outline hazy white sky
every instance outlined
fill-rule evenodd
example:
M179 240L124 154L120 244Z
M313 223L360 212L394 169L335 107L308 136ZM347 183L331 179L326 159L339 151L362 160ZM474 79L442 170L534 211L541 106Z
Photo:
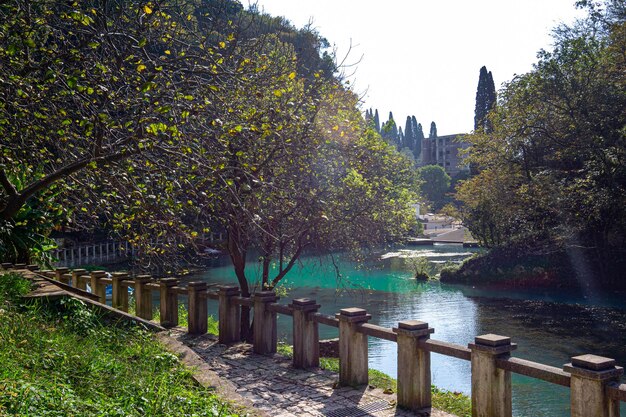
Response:
M354 45L347 62L361 60L352 79L356 91L364 95L363 108L378 108L382 123L387 120L389 111L393 111L397 124L403 128L407 115L415 115L427 136L431 120L436 122L439 135L470 132L473 128L475 97L480 67L484 65L492 72L497 89L516 74L521 74L530 70L540 48L549 49L552 41L550 36L552 28L562 22L571 23L576 16L583 16L584 12L575 9L573 0L328 0L257 0L259 9L276 16L284 16L299 28L312 20L313 26L337 48L339 56L345 55L349 45Z

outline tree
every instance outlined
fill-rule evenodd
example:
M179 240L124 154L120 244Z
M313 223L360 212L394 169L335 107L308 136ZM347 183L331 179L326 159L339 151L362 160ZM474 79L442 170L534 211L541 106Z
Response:
M433 121L430 126L429 138L436 138L437 136L437 128L435 122Z
M410 116L407 116L406 122L405 123L404 138L403 147L409 149L413 151L415 147L415 136L414 134L412 121Z
M499 105L488 115L490 129L478 129L468 138L472 144L469 159L481 170L478 175L464 182L458 196L464 204L464 220L474 234L490 245L498 245L531 242L536 248L549 247L557 242L579 246L583 240L598 266L599 277L608 278L607 272L621 254L626 238L626 138L624 134L624 115L626 111L626 100L623 93L626 82L624 57L626 24L623 18L623 7L612 2L604 2L605 9L590 8L590 17L572 27L562 26L555 31L555 45L553 51L541 51L537 63L531 72L516 77L501 90Z
M496 103L496 92L494 83L492 73L487 71L486 67L484 66L480 68L479 79L476 95L474 126L474 131L484 130L488 133L491 128L488 116L489 112L493 109Z
M380 121L379 114L377 109L375 109L374 120L374 124L376 132L380 133L381 131L381 126Z
M450 177L440 165L428 165L418 169L418 177L421 182L420 189L420 194L433 204L433 210L439 210L445 203L445 196L449 189L451 180Z
M421 125L417 123L415 116L411 116L411 124L414 143L413 152L414 157L417 161L419 159L421 154L422 140L424 137Z
M219 126L208 135L202 135L202 151L191 156L196 167L193 188L199 190L195 204L202 208L198 222L207 224L216 221L227 231L226 251L229 255L243 295L248 296L257 290L274 288L292 269L303 254L355 248L367 244L383 243L398 239L413 223L409 203L415 200L414 172L410 168L410 163L386 145L364 120L357 108L358 96L344 88L337 79L320 74L312 79L299 76L295 51L276 38L267 37L264 48L245 56L254 67L244 84L235 84L223 98L230 110L219 117ZM244 335L249 335L250 310L243 308L242 329ZM253 256L259 261L258 274L245 267ZM219 158L211 156L217 151Z
M197 95L198 86L214 86L234 74L228 66L234 62L228 52L231 41L212 32L210 39L188 30L194 22L177 14L184 8L182 3L171 9L165 3L159 6L121 1L113 1L71 4L62 2L13 0L0 6L0 83L0 138L2 145L0 165L0 218L10 230L21 212L31 201L52 188L56 190L52 202L77 207L71 214L74 220L96 216L112 206L116 207L117 220L133 218L147 196L152 195L151 208L156 208L158 199L149 189L148 184L158 182L165 191L172 165L195 147L193 136L185 134L188 120L199 111L208 111L207 99L215 94ZM139 222L157 233L172 226L176 220L174 200L163 198L160 212L168 215L159 221ZM127 206L129 215L121 215Z
M414 134L416 143L415 146L414 155L416 160L421 157L422 143L425 138L423 131L422 125L416 121L414 115L412 118L412 122L414 126Z
M392 112L390 112L388 121L383 124L380 132L382 137L389 143L394 145L398 149L400 148L398 140L398 128L393 116Z

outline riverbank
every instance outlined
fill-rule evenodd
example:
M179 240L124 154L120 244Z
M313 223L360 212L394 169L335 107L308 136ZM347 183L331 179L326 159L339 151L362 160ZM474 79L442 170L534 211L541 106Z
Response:
M178 357L169 352L156 341L153 334L136 325L115 321L86 307L80 300L70 298L23 303L20 297L30 291L30 282L15 274L0 275L0 360L3 365L0 369L0 415L99 415L103 416L124 415L132 416L153 415L210 415L235 416L233 407L215 395L213 391L198 385L189 370L180 363Z
M617 250L610 252L606 251L600 252L593 248L543 242L532 247L527 244L510 245L505 247L494 248L467 259L458 267L448 267L443 269L440 275L441 282L477 286L486 285L493 289L554 289L563 289L583 291L626 291L626 280L622 280L622 272L626 266L626 254Z

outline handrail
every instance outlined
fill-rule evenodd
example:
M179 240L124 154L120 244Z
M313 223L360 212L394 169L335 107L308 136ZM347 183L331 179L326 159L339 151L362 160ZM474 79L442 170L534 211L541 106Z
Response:
M607 390L609 397L614 400L626 402L626 384L621 384L618 382L612 382L607 385Z
M464 360L471 360L471 350L463 346L447 342L436 340L431 339L427 339L422 341L418 341L418 345L423 349L431 352L453 357Z
M372 324L364 323L366 324L361 324L357 327L357 331L366 335L394 342L397 342L397 334L392 331L392 329L387 328Z
M317 366L318 361L313 360L316 350L303 347L303 343L318 343L317 324L341 328L340 337L347 337L341 344L340 357L348 361L365 361L352 369L367 370L367 338L358 335L370 336L397 343L399 355L408 360L407 364L399 364L398 385L415 385L406 373L400 378L400 369L415 367L419 358L427 357L419 366L426 366L429 374L430 367L427 353L435 353L472 362L472 373L475 367L482 368L480 375L495 375L497 369L530 377L565 387L571 387L573 379L600 375L595 381L603 387L598 401L626 401L626 385L617 382L623 370L611 359L587 355L572 358L572 363L560 368L510 356L510 352L515 348L508 337L493 335L478 336L468 347L429 338L433 330L425 323L412 320L399 323L397 330L366 322L371 318L364 309L355 308L344 308L335 316L318 313L319 306L311 299L295 299L290 305L278 304L273 294L264 292L253 298L239 296L239 288L231 286L223 286L217 291L207 289L216 285L199 282L191 282L186 286L177 285L178 279L153 280L148 276L139 276L134 279L117 280L118 286L114 285L113 303L119 303L113 307L123 309L128 307L128 292L119 287L135 287L136 315L149 319L152 315L152 291L156 290L161 292L160 311L161 323L166 327L176 326L178 322L178 295L188 296L190 307L195 313L189 317L189 333L199 334L206 333L206 306L202 306L208 299L219 300L220 322L220 343L239 342L238 329L240 306L260 308L255 313L255 334L258 329L262 335L259 339L255 336L255 352L262 353L276 352L276 313L293 317L294 329L294 349L299 355L294 354L294 366L303 367ZM69 274L68 268L59 268L54 271L40 271L36 273L61 281L60 285L69 287L67 282L84 289L84 282L90 279L101 302L104 302L104 285L114 283L114 279L103 276L104 271L96 271L87 276L82 269ZM498 382L489 381L494 396L500 395L506 384L498 387ZM588 401L578 401L575 406L580 410L589 410L584 406ZM416 386L430 385L430 379L423 379ZM296 325L299 330L299 344L296 349ZM399 397L397 403L406 405L406 400ZM359 371L350 376L360 380ZM510 402L510 385L507 394ZM305 338L302 332L309 332ZM344 383L351 381L344 378Z
M289 306L277 304L278 303L273 303L268 305L268 309L269 311L290 316L293 316L293 312L292 310Z
M316 313L311 315L311 319L315 322L321 324L327 325L329 326L338 328L339 326L339 320L332 316L325 315L320 313Z
M558 368L551 366L519 358L510 357L508 358L500 358L496 359L496 364L498 368L545 381L555 384L568 387L570 386L571 375Z

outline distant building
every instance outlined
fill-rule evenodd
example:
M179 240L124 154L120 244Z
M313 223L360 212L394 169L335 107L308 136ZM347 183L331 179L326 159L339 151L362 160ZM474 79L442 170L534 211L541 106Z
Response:
M469 170L469 166L463 163L463 158L459 154L461 150L469 148L470 144L462 140L465 134L454 134L444 136L425 138L422 141L421 156L419 166L434 165L438 165L442 166L448 175L453 176L460 172Z

